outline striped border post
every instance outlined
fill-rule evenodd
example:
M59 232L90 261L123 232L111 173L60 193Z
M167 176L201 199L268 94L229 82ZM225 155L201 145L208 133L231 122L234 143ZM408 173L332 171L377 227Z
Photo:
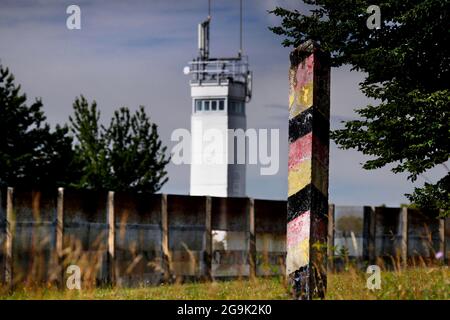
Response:
M287 212L287 252L286 271L292 290L295 299L303 299L324 298L326 285L326 269L327 265L326 248L327 238L329 143L330 85L330 66L328 56L321 51L315 43L308 41L292 51L290 55L291 65L289 73L290 88L289 105L288 207Z

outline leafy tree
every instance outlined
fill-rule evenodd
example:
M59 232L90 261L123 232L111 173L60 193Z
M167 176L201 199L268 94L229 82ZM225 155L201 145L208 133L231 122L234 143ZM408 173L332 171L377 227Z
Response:
M99 123L100 117L100 113L97 109L96 100L90 106L85 97L81 96L80 98L77 97L73 105L74 113L73 117L69 117L71 131L74 133L76 142L75 147L75 158L77 163L81 169L81 173L78 179L73 181L72 185L78 188L103 189L108 187L108 169L105 130Z
M313 5L308 16L296 10L290 11L279 7L270 12L282 18L281 26L269 28L276 34L285 36L284 46L296 46L309 39L318 43L324 51L330 54L333 67L350 64L353 69L368 74L360 86L366 96L381 102L375 106L371 105L355 110L361 118L346 122L343 129L332 132L332 137L343 149L354 148L374 158L363 164L364 169L375 169L393 163L393 172L409 172L408 180L415 181L419 175L438 165L445 165L449 158L450 146L449 108L450 58L449 50L450 32L448 25L450 17L450 2L439 0L383 0L379 1L353 0L303 0L304 4ZM447 174L435 184L428 183L422 188L416 188L414 194L407 196L422 207L442 209L444 215L450 215L450 174L447 168ZM378 29L369 29L366 23L371 14L366 11L370 5L379 5L383 24Z
M165 154L167 148L162 146L157 130L157 126L151 122L142 106L132 116L128 108L123 107L115 112L108 128L99 125L100 115L95 101L90 105L82 95L74 104L74 117L70 117L71 127L77 140L76 149L77 158L83 169L83 174L76 186L85 188L114 190L118 191L129 190L152 193L158 191L168 179L165 167L169 161Z
M72 140L68 133L68 127L56 126L55 130L51 131L49 125L45 122L46 118L42 110L43 105L41 100L37 99L29 107L26 103L27 98L25 94L20 93L21 85L15 85L13 76L8 69L0 65L0 186L4 187L9 186L13 187L42 188L60 186L64 186L71 180L74 173L73 166Z

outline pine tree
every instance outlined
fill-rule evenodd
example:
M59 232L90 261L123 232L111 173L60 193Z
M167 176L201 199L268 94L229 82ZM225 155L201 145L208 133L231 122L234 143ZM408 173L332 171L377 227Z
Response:
M82 95L81 98L77 98L74 104L74 116L70 118L71 128L76 137L77 143L75 148L78 161L81 165L83 173L76 186L86 188L117 191L124 191L128 190L153 193L158 191L167 181L165 167L169 161L165 154L166 150L159 138L156 124L152 123L142 106L132 116L128 108L123 107L116 111L107 128L100 124L100 115L95 101L90 105Z
M36 99L29 107L26 103L27 99L25 94L20 93L21 85L15 85L13 76L8 69L0 65L0 187L48 188L67 185L74 175L73 164L72 140L68 133L68 127L57 126L52 132L44 114L42 100Z
M100 117L100 113L97 109L97 105L95 100L90 106L84 96L77 97L73 105L74 115L69 118L70 124L70 128L75 137L75 160L81 171L80 177L75 181L71 185L77 188L98 189L106 189L109 187L108 182L109 177L105 133L105 128L99 124Z
M160 190L163 185L167 182L165 167L169 161L165 156L166 147L163 147L158 134L156 124L151 123L142 105L131 117L129 108L120 108L114 115L107 132L108 154L108 158L112 173L110 181L110 187L119 190L125 190L130 189L138 191L153 192Z

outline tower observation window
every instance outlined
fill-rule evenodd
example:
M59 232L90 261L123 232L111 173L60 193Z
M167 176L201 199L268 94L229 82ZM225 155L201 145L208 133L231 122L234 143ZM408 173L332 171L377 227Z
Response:
M207 111L209 112L220 111L224 111L225 109L225 99L196 99L195 102L195 112L203 112Z
M200 100L196 100L196 104L195 104L196 106L195 111L201 111L202 109L202 101Z

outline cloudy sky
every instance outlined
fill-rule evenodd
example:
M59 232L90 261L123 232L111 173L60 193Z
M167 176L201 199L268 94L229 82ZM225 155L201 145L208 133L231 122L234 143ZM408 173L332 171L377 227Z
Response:
M174 143L169 140L172 130L179 128L190 128L191 101L188 80L182 71L187 62L196 56L197 26L207 15L207 0L145 0L117 1L107 0L85 1L38 0L34 1L0 0L0 62L11 69L29 98L42 97L48 120L52 125L67 122L76 96L83 94L90 100L96 99L102 114L102 121L108 122L114 110L124 105L134 109L143 104L159 127L161 137L170 150ZM256 198L285 199L287 195L287 118L289 50L279 45L282 39L270 32L267 27L278 23L278 19L266 12L277 5L304 10L300 0L244 0L244 51L248 56L254 76L254 92L252 101L247 105L247 128L280 128L280 172L275 176L261 176L258 165L249 165L247 171L247 194ZM361 170L361 164L366 158L356 151L340 150L332 142L330 156L330 201L340 205L385 205L396 206L407 201L403 194L411 191L413 186L404 175L395 175L387 168L371 171ZM239 46L239 0L212 0L211 56L228 56L236 54ZM358 84L364 76L343 67L332 71L331 92L332 128L338 128L340 121L355 118L354 109L370 102L358 91ZM189 191L189 166L169 164L169 181L161 191L186 195ZM81 30L67 30L66 25L66 8L73 3L81 7ZM434 172L428 172L417 181L420 186L427 179L433 182L445 169L437 168Z

